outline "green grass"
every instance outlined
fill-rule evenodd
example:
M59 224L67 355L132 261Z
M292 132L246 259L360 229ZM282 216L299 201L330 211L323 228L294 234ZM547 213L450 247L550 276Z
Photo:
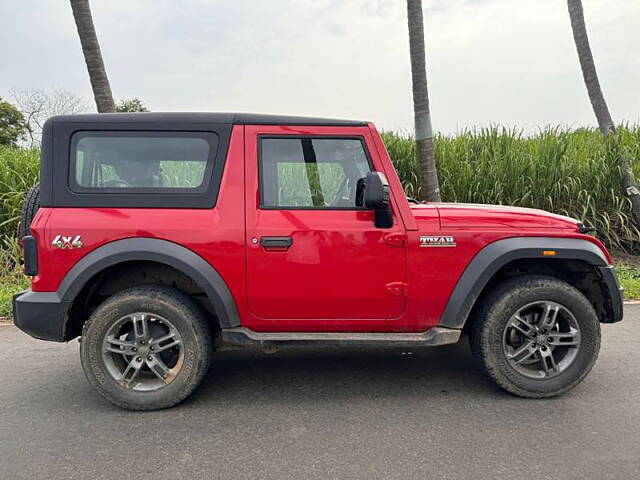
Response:
M23 274L20 265L16 262L16 258L19 257L20 251L17 240L10 237L3 237L0 242L0 317L11 316L11 301L14 294L29 287L29 278Z
M598 229L598 236L611 248L640 253L640 232L630 219L630 202L622 195L617 159L622 147L633 161L636 176L640 179L640 127L619 127L620 148L610 140L604 140L596 129L547 128L527 137L517 130L497 127L463 131L455 135L439 135L434 139L443 201L513 205L538 208L574 217ZM39 153L35 150L0 147L0 235L15 236L17 229L21 205L26 191L38 180ZM383 138L408 195L419 198L418 173L415 160L415 144L411 138L392 132L384 132ZM186 172L172 171L166 173L171 177L182 178Z
M626 300L640 300L640 267L636 265L632 265L623 263L617 263L616 269L620 283L624 288L624 296Z
M39 154L38 150L19 149L0 146L0 317L11 315L11 301L13 294L28 287L29 281L27 277L22 274L20 263L20 249L17 242L18 224L25 193L37 182L39 171Z
M13 274L0 277L0 317L6 317L11 316L11 301L14 294L29 287L29 279L17 271ZM625 300L640 300L640 267L622 263L616 265L619 280L625 291Z
M34 149L22 149L0 146L0 235L2 239L16 236L22 205L26 192L38 181L39 173L39 152Z
M619 127L617 141L603 139L596 129L545 128L527 137L518 130L496 127L462 131L455 135L438 135L434 141L443 201L513 205L537 208L574 217L598 229L597 235L608 247L636 255L640 254L640 231L633 223L630 216L630 202L621 193L618 159L623 151L632 161L636 175L640 180L640 126ZM0 146L0 273L0 316L9 313L11 295L26 286L27 282L20 272L17 238L19 217L25 193L38 179L39 154L37 150L20 149ZM409 136L385 131L383 138L408 196L420 197L415 157L415 143ZM640 298L640 267L627 258L618 262L619 274L628 298ZM194 172L168 169L169 182L178 181Z
M12 298L14 294L28 288L30 284L28 278L22 275L17 275L13 276L4 276L0 277L0 317L9 317L12 313Z
M640 232L630 218L630 202L621 192L618 159L622 148L632 160L636 176L640 179L640 127L619 128L619 145L612 139L604 140L597 130L589 129L570 130L557 127L544 129L531 136L525 136L519 131L498 127L470 130L448 136L439 135L433 139L443 201L510 205L537 208L576 218L598 229L598 236L608 247L631 252L640 252ZM382 135L408 196L419 197L418 174L415 162L415 142L410 138L387 132Z

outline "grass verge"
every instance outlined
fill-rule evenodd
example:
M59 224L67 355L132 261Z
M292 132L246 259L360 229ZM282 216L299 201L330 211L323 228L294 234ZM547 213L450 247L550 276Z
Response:
M640 300L640 257L625 257L623 261L616 262L616 269L620 283L625 288L625 300ZM12 314L11 310L12 308L11 301L14 294L25 289L29 288L29 278L19 273L15 273L0 277L0 317L8 317Z
M625 300L640 300L640 267L626 264L617 264L616 269L620 283L624 288L624 296Z
M11 316L12 304L12 296L16 293L29 287L30 279L22 273L22 269L19 263L21 255L20 247L18 242L15 238L9 237L4 238L0 238L0 317L6 317Z
M28 277L21 275L8 275L0 277L0 317L8 317L12 315L12 306L11 304L13 295L28 288L30 283Z
M624 296L625 300L640 300L640 256L632 255L627 254L621 251L614 251L612 254L616 268L616 270L620 283L624 288Z

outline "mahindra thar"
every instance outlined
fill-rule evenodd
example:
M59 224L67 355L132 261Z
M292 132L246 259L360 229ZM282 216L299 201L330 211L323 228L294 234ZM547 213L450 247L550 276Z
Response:
M138 113L57 116L45 123L42 141L40 186L30 192L24 206L24 269L32 278L32 288L13 298L14 321L21 330L39 339L64 342L80 336L80 358L87 379L104 398L124 408L146 410L170 407L187 398L204 379L215 349L224 346L256 347L268 350L293 345L397 346L415 348L455 343L466 332L477 364L497 385L516 395L534 398L557 396L576 386L594 366L600 346L600 324L622 320L622 296L609 253L584 225L573 219L537 210L499 206L418 202L408 199L375 125L367 122L248 114L208 113Z

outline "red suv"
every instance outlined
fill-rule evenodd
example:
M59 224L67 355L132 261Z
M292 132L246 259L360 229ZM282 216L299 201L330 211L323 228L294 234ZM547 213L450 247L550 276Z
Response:
M31 289L14 297L14 322L35 338L64 342L80 336L81 362L87 378L103 397L124 408L148 410L172 406L188 397L204 378L216 347L226 345L272 349L292 345L372 345L417 348L455 343L467 331L477 363L499 386L517 395L538 398L562 394L580 382L594 365L600 345L600 322L616 322L622 319L622 298L609 253L577 220L536 210L496 206L420 203L407 198L375 126L366 122L247 114L149 113L64 116L49 119L43 131L40 189L31 193L25 206L24 271L33 277Z

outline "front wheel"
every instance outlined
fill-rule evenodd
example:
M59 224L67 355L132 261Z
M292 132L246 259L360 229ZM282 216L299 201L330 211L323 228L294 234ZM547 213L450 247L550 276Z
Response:
M598 355L600 344L600 330L599 321L593 307L585 296L572 285L552 277L538 276L524 276L508 280L498 286L484 301L470 329L470 342L473 354L484 370L500 387L516 395L532 398L540 398L556 396L566 392L580 383L593 367Z
M152 410L170 407L182 401L190 395L202 381L208 369L213 349L212 336L205 316L194 300L180 291L162 286L141 286L125 290L109 298L96 309L84 326L80 350L82 367L88 380L104 398L121 407L136 410Z

